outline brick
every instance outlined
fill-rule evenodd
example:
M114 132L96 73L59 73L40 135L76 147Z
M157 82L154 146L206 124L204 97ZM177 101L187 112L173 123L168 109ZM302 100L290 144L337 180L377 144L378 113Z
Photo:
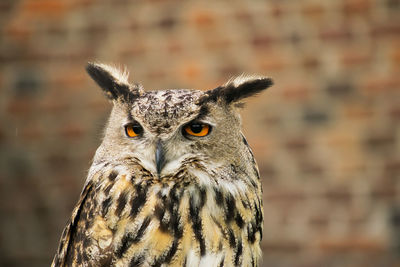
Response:
M329 114L325 111L320 109L312 108L306 108L303 112L303 120L308 123L313 125L317 125L325 123L330 119Z
M395 135L394 137L393 133L388 132L384 132L382 133L369 133L367 138L365 139L364 143L366 147L372 150L382 150L386 151L394 147L396 140Z
M332 96L338 97L347 96L354 91L354 87L351 82L352 81L347 80L344 78L339 78L338 80L332 81L328 83L327 82L326 89L327 93Z
M322 229L327 229L330 223L328 217L324 215L312 215L309 219L309 221L310 227L314 228L315 227Z
M32 123L31 124L25 125L21 128L20 129L21 136L23 137L23 141L27 141L30 142L34 141L37 142L42 140L43 138L43 131L39 126Z
M253 18L252 14L248 11L247 10L239 9L240 10L236 10L234 16L235 20L236 20L244 24L252 24L253 22Z
M67 123L69 124L64 124L59 131L62 136L70 140L74 140L79 139L84 135L85 131L85 129L81 125L74 123Z
M391 211L391 215L390 222L393 226L394 227L400 229L400 207L393 207Z
M283 5L275 3L269 6L270 10L270 15L276 19L280 19L284 17L288 13L287 8Z
M283 123L281 118L276 114L269 114L265 116L263 120L263 124L264 124L268 127L274 128L275 127L279 127Z
M204 41L206 49L210 51L216 50L220 50L224 51L229 48L232 44L232 43L229 39L223 38L213 38L207 39L207 37Z
M67 28L65 26L58 24L51 24L50 26L49 24L46 30L46 33L51 36L54 37L61 39L67 38L68 32Z
M221 77L231 77L241 75L242 73L241 69L239 67L232 63L233 64L227 63L229 64L224 64L224 65L218 68L218 72Z
M77 68L78 69L69 69L59 70L51 75L51 76L48 82L48 86L52 87L65 88L82 88L85 83L87 80L87 76L85 72L83 70L83 65L81 69Z
M129 21L129 25L128 27L130 31L135 32L136 32L141 29L141 27L140 23L133 18Z
M400 158L398 159L391 159L386 162L384 168L385 173L391 173L400 174Z
M28 42L31 38L33 34L32 26L27 20L21 19L19 20L18 20L11 21L11 23L7 25L7 23L4 28L4 35L11 40L24 44Z
M282 71L289 67L289 63L285 56L283 54L279 54L275 53L272 51L265 50L262 54L257 54L256 57L257 68L260 69L261 72L266 73ZM263 47L263 49L265 48L267 47Z
M6 134L5 134L4 130L0 128L0 144L2 144L6 142L7 140ZM0 178L0 187L1 185L1 181L2 181ZM1 179L1 174L0 177Z
M344 155L338 162L336 167L337 169L337 174L340 180L345 180L349 181L362 178L368 169L365 162L363 162L362 158L357 150L357 145L351 143L349 147L349 152L343 151L344 147L340 152L337 152L337 156Z
M281 240L283 241L269 242L262 242L262 249L266 251L270 251L271 253L275 252L292 253L296 253L300 252L305 248L299 242L286 240Z
M365 80L362 83L360 87L361 90L368 95L375 96L383 94L392 93L397 92L397 89L400 88L400 79L399 77L394 75L393 73L392 75L388 74L390 75L380 76L378 75L366 76Z
M272 35L268 34L264 34L262 35L258 35L254 36L251 40L251 43L255 49L264 49L270 46L275 43L276 40L275 39Z
M333 188L329 189L324 193L324 197L333 202L341 202L348 203L351 201L352 197L351 193L347 188L343 187L336 187L338 188Z
M16 5L16 3L12 1L8 0L8 1L6 0L1 2L0 3L0 13L6 14L10 12Z
M348 252L375 253L379 253L385 250L385 246L382 240L378 240L370 238L362 237L348 237L350 238L336 239L325 240L318 242L319 248L326 252L343 252L350 253Z
M285 142L285 146L289 151L296 152L303 152L309 148L309 143L306 139L305 137L297 137L289 139Z
M345 67L365 66L368 66L371 62L371 53L368 51L363 50L365 49L360 49L360 47L355 48L347 49L346 50L342 52L340 60L341 64Z
M93 6L96 4L96 0L81 0L77 1L72 1L68 4L71 4L69 5L75 8L85 8ZM117 2L116 0L115 2Z
M320 4L322 3L307 3L309 4L302 5L301 10L302 14L306 17L313 20L320 20L325 14L325 9L323 5Z
M390 51L390 59L392 63L392 65L393 71L397 71L400 70L400 42L395 42L393 45L392 49Z
M266 201L273 201L282 202L290 204L298 204L300 200L301 201L305 200L306 198L304 192L288 189L280 189L274 188L276 189L272 192L273 191L267 191L267 195L266 193L265 196Z
M17 46L16 47L14 42L13 46L6 46L3 51L0 55L0 63L3 64L11 63L15 62L19 63L24 62L28 62L32 59L31 52L21 48Z
M388 10L398 11L399 8L400 10L400 1L398 0L386 0L385 3Z
M301 62L303 67L309 70L318 70L321 64L320 59L316 56L315 56L308 55L304 57Z
M39 100L38 105L39 110L44 112L48 114L55 114L64 112L69 108L70 104L71 103L66 103L67 99L58 97L55 95L46 95Z
M307 160L301 160L300 163L299 169L302 174L306 175L306 177L310 176L311 175L322 177L325 173L325 171L321 163L318 163L309 159L305 159Z
M9 169L9 174L7 178L11 179L15 179L15 183L23 183L30 180L31 175L34 171L36 161L33 160L31 154L26 150L19 149L14 147L14 149L7 155L5 163ZM25 188L22 184L21 188Z
M356 132L350 130L346 131L343 131L343 126L339 127L335 128L337 129L331 129L328 134L327 132L324 136L323 140L325 141L322 143L332 149L340 150L341 151L345 150L347 152L346 155L349 155L349 153L357 149L359 145L360 138L356 133ZM352 159L355 160L355 158Z
M10 99L7 106L7 112L11 114L11 115L22 116L26 117L29 113L30 115L34 107L32 100L31 100L27 98L22 98L18 99L14 98L15 99Z
M319 34L319 37L322 41L326 42L343 41L341 42L347 41L347 42L353 39L353 34L351 30L349 29L348 25L340 25L336 26L336 28L323 28Z
M197 79L202 75L203 69L200 65L200 64L193 62L188 62L188 63L183 66L182 65L181 72L182 74L186 79L191 80Z
M356 120L365 120L373 118L376 112L375 112L374 108L366 104L354 103L349 104L343 107L343 113L346 119L353 121Z
M266 179L270 179L276 176L277 175L277 171L275 167L271 164L263 164L259 166L260 175L264 180Z
M253 150L253 151L256 155L259 152L264 151L268 151L271 149L269 148L271 144L264 138L260 137L258 138L253 138L252 141L251 146Z
M96 99L91 99L91 100L87 105L88 107L91 111L92 112L96 114L103 114L103 116L107 116L107 115L109 111L109 105L107 105L107 101L105 100L103 96L100 96ZM104 125L105 125L105 123L101 124Z
M301 45L302 40L303 42L303 37L300 33L296 32L293 32L291 33L286 37L293 46L297 46Z
M345 14L350 15L359 14L363 14L363 15L369 12L371 7L371 5L370 0L348 0L343 2L343 10Z
M370 215L367 210L363 210L353 209L349 208L349 216L348 220L349 226L349 231L356 231L361 228L364 227L369 224L370 216Z
M26 0L28 1L23 1L21 6L22 12L25 12L35 16L40 16L42 19L47 17L48 18L57 18L59 19L67 13L69 9L68 1L62 0L55 1L49 0Z
M110 30L106 24L104 23L90 23L83 28L82 31L83 36L89 40L93 43L94 43L98 40L104 40L107 36L108 35Z
M215 26L216 22L216 16L213 12L212 10L206 10L200 9L195 11L191 14L191 20L194 24L196 26L200 28L206 28L204 27L210 28Z
M70 165L71 167L71 162L70 158L66 153L62 152L58 153L53 153L47 156L45 160L49 168L56 171L59 171L69 169Z
M133 44L127 47L121 47L119 53L119 57L122 59L120 60L125 62L127 58L137 58L146 55L147 51L148 53L148 48L145 43L141 42L142 41L138 41Z
M312 92L309 86L305 83L299 81L295 83L284 86L282 86L281 91L282 95L285 100L285 101L298 102L303 102L309 100L312 94ZM272 69L277 69L276 67Z
M370 33L372 38L381 38L398 37L400 34L400 27L399 23L395 23L395 22L390 21L388 22L384 22L377 24L372 27L371 28Z
M381 181L375 185L374 186L371 190L370 195L371 199L375 201L380 201L384 200L389 201L393 201L395 200L397 195L397 191L395 187L393 186L394 182L394 181L387 179L381 179Z
M172 54L181 54L184 50L185 49L184 46L181 41L173 39L170 40L169 39L166 45L167 45L167 51Z
M155 79L158 80L162 80L166 79L167 75L167 74L164 70L160 69L155 69L153 70L149 70L146 75L147 79L151 80Z
M14 81L13 89L17 97L32 97L38 95L43 86L40 78L36 72L32 71L22 71L17 74L17 75Z
M165 18L161 18L158 22L158 26L164 30L170 30L174 29L174 28L178 23L176 19L177 18L171 17L163 17Z

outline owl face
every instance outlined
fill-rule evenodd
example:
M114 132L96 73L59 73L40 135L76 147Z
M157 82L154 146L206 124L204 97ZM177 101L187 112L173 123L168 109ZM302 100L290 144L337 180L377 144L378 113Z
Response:
M264 78L245 78L240 81L234 80L225 85L206 92L195 90L177 90L145 91L138 85L132 85L128 83L126 75L106 65L90 64L87 69L92 77L103 89L112 101L114 105L108 124L103 142L97 152L96 157L102 160L124 161L131 160L139 161L142 166L159 179L166 176L175 175L185 164L198 163L217 168L240 160L240 153L243 143L240 128L240 119L236 109L238 102L242 99L266 88L271 85L271 80Z
M188 90L168 90L144 92L140 99L130 102L121 101L115 105L109 123L104 141L107 142L107 147L113 146L113 151L119 151L119 155L113 155L112 158L134 158L140 161L142 166L158 177L172 175L177 172L184 163L199 161L209 166L211 162L215 165L223 164L226 159L237 153L238 146L228 144L223 140L240 140L239 117L231 110L216 103L210 103L199 105L198 101L205 95L202 91Z

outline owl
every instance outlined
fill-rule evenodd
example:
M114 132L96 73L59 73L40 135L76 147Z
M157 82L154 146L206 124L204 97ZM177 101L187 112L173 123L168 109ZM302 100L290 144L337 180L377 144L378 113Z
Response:
M250 148L241 130L241 123L238 111L243 100L264 90L272 85L272 79L263 77L241 77L231 80L224 85L208 91L188 90L172 90L144 91L141 85L128 82L128 73L105 64L89 63L86 69L89 74L102 89L113 104L102 142L96 152L79 200L63 232L52 266L259 266L261 257L260 242L262 238L263 222L262 191L258 168Z

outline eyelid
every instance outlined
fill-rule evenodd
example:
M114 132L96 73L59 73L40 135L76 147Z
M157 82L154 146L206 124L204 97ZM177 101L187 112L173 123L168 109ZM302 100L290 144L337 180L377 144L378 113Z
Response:
M196 123L201 124L205 124L211 126L213 129L216 125L216 124L209 121L195 119L191 121L190 121L183 125L186 126L190 124Z
M140 123L136 120L132 119L133 120L128 120L124 125L124 127L126 127L130 125L138 125L142 127L142 128L144 127L140 124L142 123Z

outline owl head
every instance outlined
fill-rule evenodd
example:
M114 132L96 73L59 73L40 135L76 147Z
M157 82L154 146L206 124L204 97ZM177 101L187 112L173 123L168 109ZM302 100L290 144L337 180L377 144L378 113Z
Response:
M197 163L212 169L224 166L240 166L247 159L243 151L246 142L241 132L239 115L237 110L243 100L264 90L272 85L272 80L264 77L240 77L232 80L221 86L209 91L189 90L172 90L144 91L141 85L128 82L128 73L108 65L88 63L87 72L102 89L114 105L105 132L104 140L96 153L94 161L121 163L137 162L147 170L157 179L176 173L187 164Z

